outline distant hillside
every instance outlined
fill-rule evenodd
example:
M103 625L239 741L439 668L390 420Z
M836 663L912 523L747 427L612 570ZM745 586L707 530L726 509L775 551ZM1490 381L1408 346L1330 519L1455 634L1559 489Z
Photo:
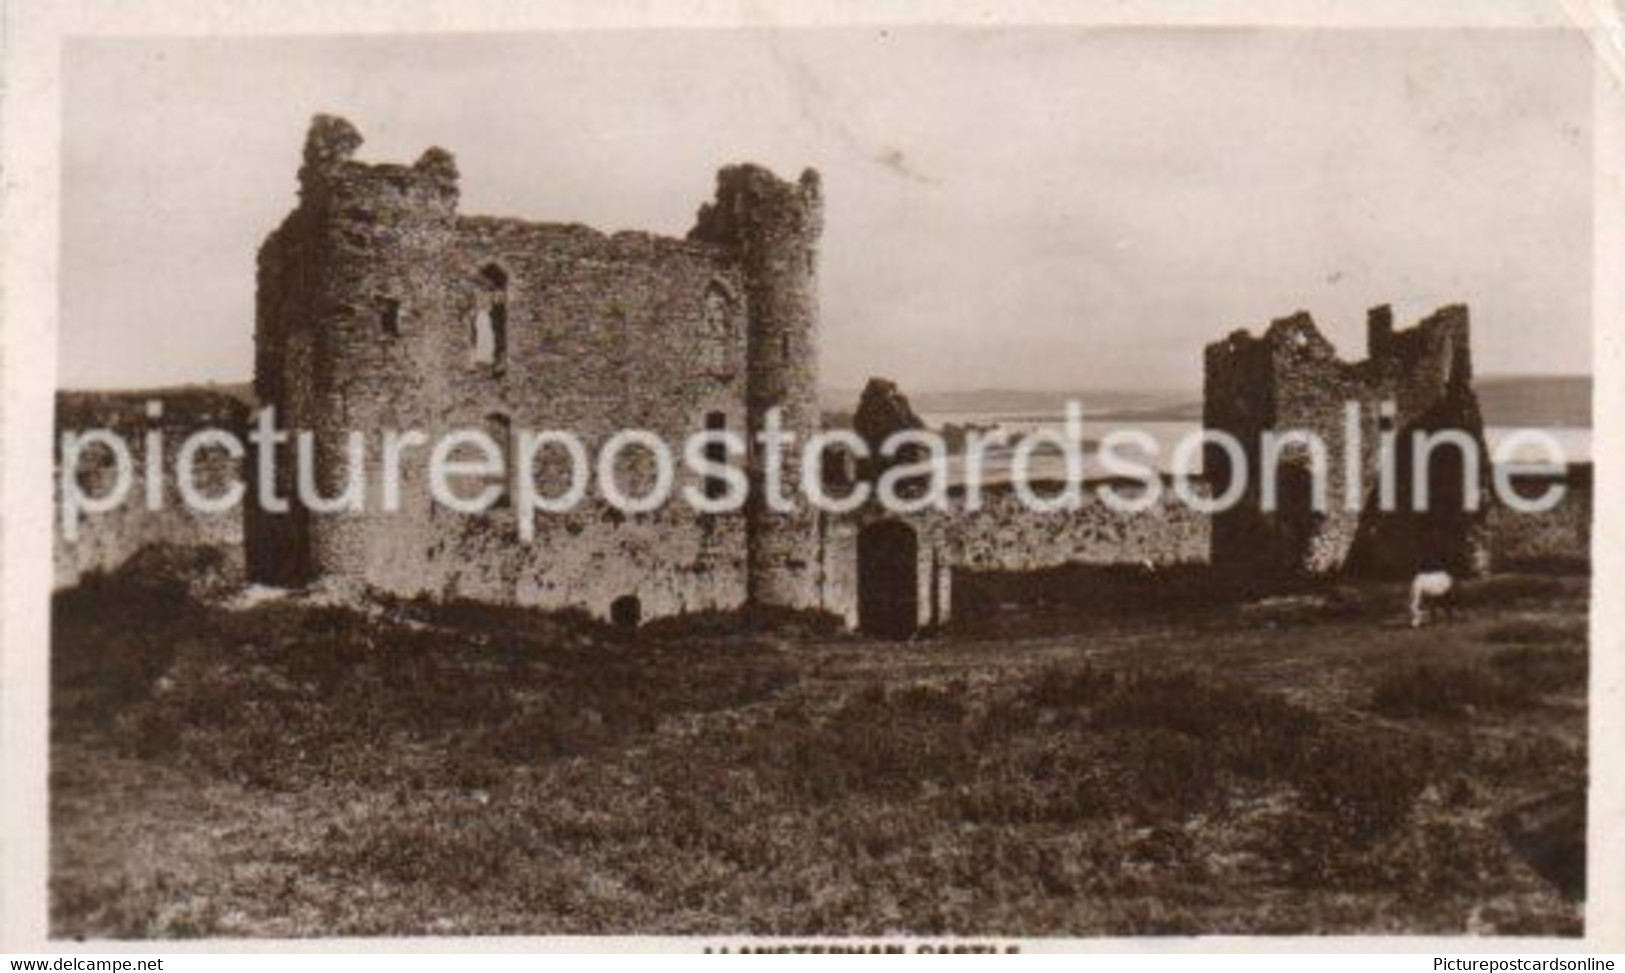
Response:
M903 389L917 412L945 413L1053 414L1062 412L1069 400L1080 401L1088 412L1118 414L1143 411L1153 412L1194 407L1196 417L1200 418L1200 394L1177 390L1145 390L1103 389L1072 391L1045 391L1002 389L954 390L915 392ZM860 395L860 390L828 388L821 393L824 407L832 411L847 411L855 407Z
M1062 413L1069 398L1082 402L1089 415L1146 421L1201 421L1202 411L1201 392L1184 390L1081 390L1076 392L990 389L912 393L905 389L914 408L921 413L967 413L1046 416ZM1476 381L1487 424L1496 426L1559 427L1590 427L1591 421L1592 379L1588 376L1490 376L1482 376ZM841 415L855 406L859 394L856 390L826 389L822 394L826 410Z
M1078 399L1093 416L1149 421L1201 421L1201 393L1181 390L1086 390L1077 392L983 389L908 393L912 406L921 413L958 413L1044 416L1061 414L1068 399ZM1541 428L1587 428L1592 424L1592 379L1588 376L1490 376L1481 376L1476 383L1488 425L1521 426ZM229 401L252 408L256 404L250 382L175 386L149 390L93 391L62 391L57 396L58 423L66 427L88 428L109 410L134 416L150 397L163 401L166 416L174 424L185 424L189 412L208 417ZM835 426L841 424L859 400L857 389L823 389L823 407Z

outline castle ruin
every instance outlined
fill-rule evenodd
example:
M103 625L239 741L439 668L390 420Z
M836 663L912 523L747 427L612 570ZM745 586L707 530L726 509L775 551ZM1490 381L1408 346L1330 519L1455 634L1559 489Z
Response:
M298 206L263 244L259 258L255 388L260 404L275 407L279 426L316 433L315 470L323 496L339 490L346 430L421 429L433 435L484 427L501 444L518 428L569 429L590 443L632 426L679 443L698 430L734 430L753 437L770 407L780 409L785 430L803 438L817 429L817 254L822 205L818 175L810 169L793 185L756 166L727 167L687 239L459 214L457 169L450 153L432 147L410 166L364 163L352 158L362 139L345 120L324 116L315 118L306 143ZM399 513L326 514L297 506L280 515L251 509L247 525L248 571L258 580L292 585L331 575L402 594L426 592L555 608L576 607L621 620L750 606L848 613L832 596L826 550L827 520L816 512L776 513L760 502L760 456L747 461L751 500L739 514L702 514L674 505L645 514L626 514L601 501L537 520L534 542L518 543L515 509L505 504L480 517L460 517L436 508L422 477L406 464ZM647 491L654 471L633 465L619 479L628 496ZM278 462L282 495L294 496L293 462Z
M1486 485L1489 473L1481 412L1473 387L1469 320L1466 306L1444 306L1410 329L1396 331L1389 306L1374 307L1368 314L1368 358L1346 363L1303 311L1275 321L1258 337L1241 330L1205 349L1204 426L1227 433L1243 444L1246 469L1237 471L1225 451L1209 444L1203 466L1214 495L1222 497L1236 472L1246 474L1242 501L1213 516L1212 564L1270 575L1323 575L1342 571L1378 575L1403 575L1426 569L1443 569L1459 575L1476 573L1486 565ZM1326 466L1318 476L1327 491L1322 504L1313 503L1311 455L1301 450L1266 456L1261 443L1266 432L1313 432L1327 448ZM1430 451L1420 479L1427 493L1425 505L1412 495L1414 433L1463 435L1479 459L1476 480L1462 450L1445 443ZM1379 449L1385 435L1394 441L1392 503L1380 504ZM1266 505L1262 490L1268 473L1275 475L1276 494Z

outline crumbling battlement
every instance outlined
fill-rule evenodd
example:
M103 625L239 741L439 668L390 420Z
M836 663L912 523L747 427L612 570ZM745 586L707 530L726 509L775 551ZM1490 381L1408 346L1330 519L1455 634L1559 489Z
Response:
M1345 363L1304 311L1276 320L1258 337L1241 330L1206 348L1204 425L1232 435L1244 445L1246 470L1232 470L1226 453L1210 445L1203 463L1216 496L1223 496L1236 473L1245 472L1247 487L1241 503L1213 518L1213 563L1278 573L1321 574L1345 569L1385 575L1438 566L1465 574L1484 567L1483 513L1468 512L1459 452L1447 446L1436 449L1427 478L1430 488L1429 512L1411 512L1411 433L1459 430L1471 438L1484 458L1483 421L1473 387L1469 320L1466 306L1450 304L1405 331L1395 331L1390 307L1375 307L1368 314L1368 358ZM1310 458L1306 449L1286 448L1277 458L1280 491L1274 512L1261 510L1265 466L1261 437L1265 431L1314 433L1328 448L1326 510L1311 510ZM1397 434L1398 511L1384 514L1376 505L1378 448L1383 433ZM1477 485L1465 487L1482 499L1489 463L1483 462ZM1355 510L1344 500L1349 495L1361 498Z

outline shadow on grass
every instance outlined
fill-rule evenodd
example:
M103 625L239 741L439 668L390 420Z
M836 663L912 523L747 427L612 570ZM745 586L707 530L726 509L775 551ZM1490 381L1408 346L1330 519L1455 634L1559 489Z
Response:
M422 786L480 786L501 779L512 766L553 761L620 745L675 715L741 706L770 697L794 682L795 675L779 654L744 639L710 653L619 634L586 619L470 604L386 603L381 612L280 601L238 611L196 602L178 585L126 575L106 576L58 596L53 607L53 732L57 737L100 736L128 755L189 765L255 787L289 791L333 781L374 782L404 776ZM431 744L456 757L413 762L383 758L413 744Z

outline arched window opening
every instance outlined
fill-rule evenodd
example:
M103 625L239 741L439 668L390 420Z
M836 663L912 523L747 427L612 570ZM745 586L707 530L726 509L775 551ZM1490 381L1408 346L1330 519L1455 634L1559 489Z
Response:
M470 337L472 360L475 365L490 365L494 363L495 353L494 331L488 309L481 307L475 311L471 327Z
M864 526L858 534L857 557L858 612L860 628L870 634L889 639L905 639L911 637L919 627L919 576L918 537L913 528L899 521L881 521Z
M739 342L738 299L722 280L711 280L700 297L702 318L698 325L703 367L712 379L724 384L731 383L735 369L742 363L735 359L744 350Z
M507 289L509 278L505 271L493 264L482 268L478 276L481 290L471 324L470 338L473 362L477 365L490 366L499 373L505 364L507 345Z

